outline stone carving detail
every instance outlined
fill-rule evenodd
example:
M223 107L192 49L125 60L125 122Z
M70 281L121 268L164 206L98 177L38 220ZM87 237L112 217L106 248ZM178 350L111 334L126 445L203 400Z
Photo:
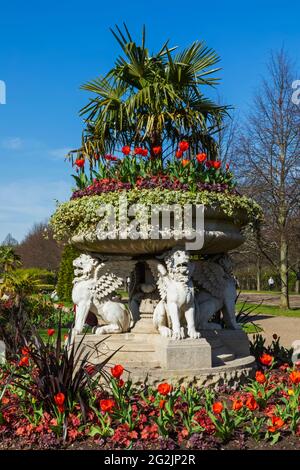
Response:
M73 283L72 300L77 307L75 323L73 335L81 333L89 311L95 314L102 325L97 328L95 334L103 334L120 333L128 331L131 325L131 315L129 311L118 297L114 297L116 289L120 288L124 282L124 278L130 274L134 268L136 261L129 259L123 260L94 257L88 254L82 254L73 261L75 277Z
M182 249L173 249L158 259L134 260L130 258L105 257L99 257L88 254L82 254L74 261L75 275L72 297L74 302L77 306L74 334L81 333L89 311L95 313L101 325L96 328L96 334L125 333L131 328L142 318L147 317L151 321L153 311L153 323L156 329L162 336L177 339L182 339L187 336L194 339L200 338L200 330L220 329L222 324L210 321L220 312L227 329L241 329L235 320L236 282L232 274L232 264L228 255L215 255L199 261L190 261L188 253ZM115 291L121 287L127 277L131 277L129 293L129 309L116 295Z
M161 300L155 309L153 319L156 328L162 336L180 339L185 337L185 326L187 330L187 335L192 338L200 338L199 330L210 330L221 329L221 323L210 322L217 313L222 313L224 323L228 329L240 329L235 317L235 304L237 295L235 278L232 273L232 264L228 255L216 255L206 260L190 262L188 254L183 250L173 250L164 256L164 264L154 260L148 260L147 262L156 278Z
M201 330L214 329L221 329L221 324L209 321L219 312L222 312L223 320L227 328L232 329L241 329L240 325L237 324L235 314L235 304L237 296L236 285L236 281L232 273L232 264L228 255L217 255L205 261L197 261L193 263L193 278L195 289L195 320L196 328Z
M163 337L171 337L174 339L181 339L186 336L185 327L186 327L188 336L195 339L200 337L200 333L196 331L195 327L194 294L193 284L191 278L191 265L188 254L183 250L173 250L164 256L164 264L154 260L148 260L147 262L157 283L161 299L154 311L153 321L156 328Z

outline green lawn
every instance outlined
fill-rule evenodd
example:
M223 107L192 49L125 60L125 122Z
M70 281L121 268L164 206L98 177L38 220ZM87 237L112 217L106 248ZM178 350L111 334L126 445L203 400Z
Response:
M39 329L38 332L41 337L45 343L49 338L47 331L49 329ZM61 336L63 340L64 339L64 335L69 333L67 328L62 328L62 332ZM55 333L51 338L52 341L56 341L57 335L57 329L54 330L56 331Z
M44 342L48 342L47 341L49 337L47 331L49 330L46 328L42 328L38 329L38 331L39 334L42 338ZM64 341L64 335L68 334L68 328L62 328L61 331L61 336ZM84 327L83 333L88 333L88 334L92 332L92 327L86 327L85 329ZM51 337L52 339L52 341L56 341L58 328L55 328L55 334Z
M248 334L256 334L263 331L263 329L260 325L249 323L247 323L243 325L243 331Z
M253 311L253 315L256 314L262 314L278 316L296 317L300 317L300 309L296 308L293 308L289 310L281 309L277 306L271 306L255 304L251 302L251 303L246 302L244 306L258 307ZM243 304L243 302L238 302L236 305L238 311L242 308Z

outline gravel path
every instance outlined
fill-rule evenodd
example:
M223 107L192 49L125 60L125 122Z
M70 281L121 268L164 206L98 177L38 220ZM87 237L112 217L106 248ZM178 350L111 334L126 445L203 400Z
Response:
M244 301L246 300L252 303L258 303L263 302L263 305L271 305L278 306L280 302L280 297L278 294L268 293L260 294L262 293L241 293L239 297L239 301ZM300 308L300 295L290 295L290 306L296 308Z
M272 342L272 338L273 334L277 334L280 338L280 344L288 348L289 348L294 340L300 340L300 318L288 317L279 317L263 315L257 315L254 319L254 323L255 323L262 327L264 331L261 333L266 339L266 344L270 344ZM250 338L253 336L249 334Z

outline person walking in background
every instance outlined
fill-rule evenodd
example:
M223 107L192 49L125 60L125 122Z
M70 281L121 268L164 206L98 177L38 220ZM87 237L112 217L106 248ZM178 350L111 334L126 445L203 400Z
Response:
M270 278L268 280L269 289L272 290L274 286L275 282L273 278L272 277L271 275Z

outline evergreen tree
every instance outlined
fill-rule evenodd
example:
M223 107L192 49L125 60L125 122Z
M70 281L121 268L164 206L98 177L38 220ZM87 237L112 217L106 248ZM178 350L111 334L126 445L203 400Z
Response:
M66 245L63 251L58 276L58 280L56 288L59 299L61 300L72 301L72 289L73 285L72 283L74 276L74 272L73 263L74 259L78 257L80 253L77 249L70 245Z

